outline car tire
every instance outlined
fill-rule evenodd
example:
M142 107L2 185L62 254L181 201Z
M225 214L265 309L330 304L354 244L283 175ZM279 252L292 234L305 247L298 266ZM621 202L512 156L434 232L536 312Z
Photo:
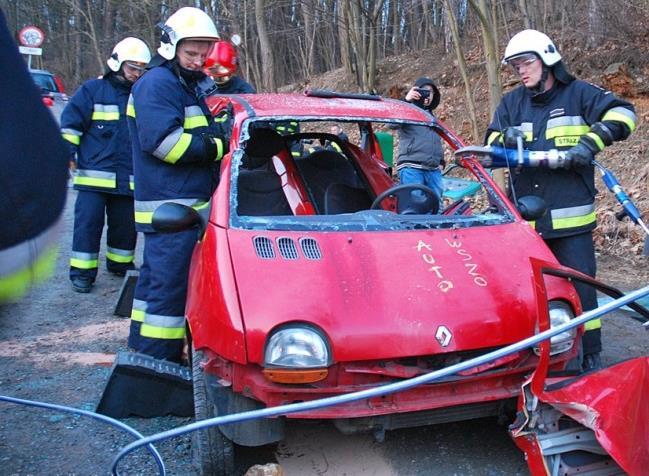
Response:
M212 426L192 433L192 462L199 475L207 476L229 476L234 474L235 469L235 451L233 442L226 438L216 426ZM192 370L195 420L198 421L215 417L217 413L215 405L209 400L202 364L206 358L203 353L192 348Z

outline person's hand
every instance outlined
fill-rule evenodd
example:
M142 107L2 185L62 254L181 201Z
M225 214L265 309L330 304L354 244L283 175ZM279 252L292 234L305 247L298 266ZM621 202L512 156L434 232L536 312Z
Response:
M217 135L212 133L207 132L200 135L204 144L205 156L205 160L208 162L212 162L221 159L228 151L228 141ZM220 149L222 152L219 157L219 153ZM219 147L219 140L221 143L221 147Z
M410 89L406 95L405 100L409 102L416 102L420 100L421 99L421 95L417 87L414 87Z
M520 137L524 140L524 133L520 129L513 127L508 127L503 130L502 134L503 140L503 145L507 148L516 149L518 143L517 138Z
M580 142L566 152L565 159L569 167L576 168L581 168L586 167L592 165L593 160L595 155L593 151L588 147L584 144Z

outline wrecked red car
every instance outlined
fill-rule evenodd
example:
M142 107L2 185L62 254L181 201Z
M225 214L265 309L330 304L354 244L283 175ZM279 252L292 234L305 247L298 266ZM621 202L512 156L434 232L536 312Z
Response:
M407 103L369 95L305 94L264 94L209 98L213 114L229 108L234 118L229 154L222 161L220 182L213 195L203 235L193 254L186 311L191 337L196 419L344 394L420 375L494 350L533 335L539 330L539 298L547 299L551 326L562 324L581 313L578 297L569 281L552 275L545 278L546 294L540 295L529 257L556 264L553 255L526 221L535 219L534 202L518 211L477 162L464 158L456 176L447 176L442 201L427 187L395 184L382 157L389 153L384 136L405 123L429 127L438 133L451 151L463 146L461 139L429 113ZM370 431L380 440L386 430L482 417L504 412L538 362L538 349L529 349L441 381L386 396L281 417L226 425L197 433L198 464L204 473L229 474L234 466L234 445L255 446L281 441L287 418L328 419L344 433ZM577 356L579 332L570 331L552 339L549 368L562 371ZM350 138L347 142L328 132L333 124L340 126ZM190 208L177 227L196 225Z

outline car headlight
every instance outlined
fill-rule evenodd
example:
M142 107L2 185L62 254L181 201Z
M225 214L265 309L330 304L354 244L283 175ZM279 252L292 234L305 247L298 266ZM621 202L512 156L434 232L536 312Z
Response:
M330 361L329 349L325 340L321 334L313 328L305 327L287 327L278 330L269 339L265 351L264 360L266 366L273 366L287 368L319 368L328 366Z
M550 301L549 306L550 324L551 328L566 324L574 317L571 307L566 303L562 301ZM577 332L576 327L556 335L550 339L550 355L554 355L568 351L573 348ZM535 346L534 352L539 355L539 348Z

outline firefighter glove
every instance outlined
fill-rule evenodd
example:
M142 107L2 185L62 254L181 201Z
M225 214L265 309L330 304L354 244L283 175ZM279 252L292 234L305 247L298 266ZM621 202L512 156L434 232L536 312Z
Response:
M567 151L565 156L566 162L569 166L575 169L587 167L591 165L594 159L595 153L586 145L582 142L579 143Z
M209 162L221 160L223 156L227 153L227 142L220 137L212 133L203 133L201 136L203 141L205 152L205 159Z
M519 137L524 140L524 133L520 129L513 127L508 127L503 130L502 135L503 139L503 143L506 148L517 149L517 138Z

